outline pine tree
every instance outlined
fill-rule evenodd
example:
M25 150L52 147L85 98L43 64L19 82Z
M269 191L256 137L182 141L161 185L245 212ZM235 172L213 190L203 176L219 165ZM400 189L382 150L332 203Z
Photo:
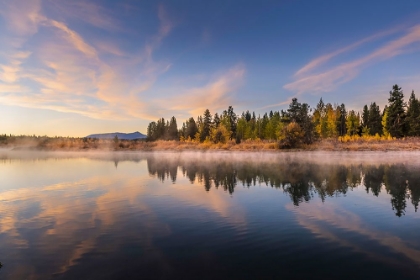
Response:
M298 140L306 144L311 144L314 140L314 126L311 120L311 116L309 114L309 105L305 103L302 104L297 101L297 98L293 98L291 104L289 104L289 108L285 111L281 110L280 125L277 130L283 133L287 130L284 129L291 123L295 123L299 125L302 133L302 139Z
M178 132L177 121L176 123L176 118L173 116L171 119L168 129L168 139L171 140L179 140Z
M229 119L230 128L231 134L231 139L236 139L236 135L237 119L237 115L234 113L232 105L228 107L227 115Z
M407 111L407 115L406 119L408 135L411 136L420 136L420 105L419 101L415 96L414 91L412 91L408 104Z
M195 139L195 136L198 131L198 129L195 121L193 117L190 117L188 121L186 123L186 129L184 137L187 139L190 138L191 140Z
M381 113L379 107L380 106L377 106L375 102L374 102L370 104L367 124L368 130L369 128L370 135L374 135L379 134L377 135L382 135L383 130L381 121L382 121Z
M221 121L219 116L218 113L215 113L215 114L213 118L213 126L216 128L219 126Z
M368 127L369 125L369 110L367 105L364 105L362 113L362 117L361 124L363 127Z
M150 122L147 128L147 141L153 141L157 140L156 137L157 126L156 122Z
M386 128L392 137L400 138L404 136L406 131L405 130L405 119L406 117L404 109L406 105L403 99L404 97L403 93L400 87L397 84L393 86L393 90L390 93L388 110L387 111L388 115L386 123Z
M346 135L346 124L347 112L344 104L342 104L336 108L337 128L338 134L339 136L343 136Z
M206 109L203 115L202 120L202 127L200 131L200 141L202 142L208 137L210 137L211 123L212 117L210 111L207 109Z

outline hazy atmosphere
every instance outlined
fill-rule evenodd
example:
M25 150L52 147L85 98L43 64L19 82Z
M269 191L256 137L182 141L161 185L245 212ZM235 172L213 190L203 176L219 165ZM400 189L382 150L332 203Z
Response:
M232 105L237 113L250 109L258 114L273 110L286 109L294 97L313 106L322 98L329 103L345 103L348 109L361 110L364 104L375 102L382 108L386 103L392 85L397 84L402 87L407 98L413 89L418 96L420 89L420 4L419 0L390 1L134 1L0 0L0 109L3 114L0 123L1 133L73 136L79 137L98 132L145 132L149 122L161 117L168 119L173 116L180 120L198 116L207 108L212 112L220 112Z

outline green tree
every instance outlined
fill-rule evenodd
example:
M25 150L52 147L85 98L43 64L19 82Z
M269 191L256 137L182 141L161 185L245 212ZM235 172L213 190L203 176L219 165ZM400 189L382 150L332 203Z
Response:
M315 110L313 114L313 119L315 127L315 130L318 135L323 138L327 137L327 125L326 118L325 105L322 99L322 97L317 105Z
M246 139L245 137L248 124L247 119L246 121L246 116L245 114L241 114L243 115L238 119L237 124L237 138L241 140Z
M198 129L195 121L193 117L191 117L187 120L186 124L186 128L184 137L186 138L184 139L188 139L188 137L191 139L195 139L195 136L198 131Z
M156 139L157 123L155 122L150 122L147 128L147 136L146 140L149 141L154 141L158 139Z
M281 122L288 124L292 122L297 123L300 127L303 133L303 139L300 139L306 144L311 144L314 140L314 126L312 122L311 117L309 114L309 105L305 103L302 104L297 101L297 98L293 98L291 104L286 112L282 111L282 115Z
M178 132L177 121L176 123L176 119L173 115L169 124L168 131L168 140L179 140Z
M231 134L231 138L229 139L234 139L236 138L237 120L237 115L234 113L233 108L232 106L229 106L227 111L227 115L229 122Z
M362 113L361 125L364 127L368 127L369 125L369 110L367 105L364 105Z
M336 112L337 128L338 134L339 136L343 136L346 135L346 124L347 112L344 104L342 104L336 108Z
M325 124L326 122L325 129L325 136L330 137L336 137L338 133L337 131L336 118L335 110L333 108L332 104L328 103L325 107Z
M358 133L359 128L360 124L360 118L359 114L356 114L354 110L351 110L348 114L346 122L347 134L350 136L357 135Z
M412 91L408 104L407 111L406 124L407 122L408 134L410 136L420 136L420 105L419 101L415 96L414 91Z
M400 87L396 84L390 92L390 96L388 100L389 104L388 105L388 109L387 111L388 115L386 123L386 128L392 137L400 138L404 136L406 131L405 130L405 110L406 105L404 101L404 97L403 92Z
M371 135L377 135L375 134L382 135L382 133L383 133L381 112L380 111L379 106L377 106L375 102L374 102L370 104L369 109L369 113L368 117L367 126Z
M213 126L216 128L219 126L221 121L219 116L218 113L215 113L215 114L213 118Z
M208 137L210 137L210 132L212 124L212 117L210 111L207 109L206 109L203 115L202 120L202 127L200 133L200 140L201 142L205 140Z
M270 114L271 116L268 121L268 122L265 127L266 128L262 127L263 128L265 133L259 134L259 138L263 138L268 139L273 140L277 140L278 136L278 132L281 118L280 117L280 113L277 111L273 112L275 113ZM260 122L262 125L264 122L264 117L262 118Z

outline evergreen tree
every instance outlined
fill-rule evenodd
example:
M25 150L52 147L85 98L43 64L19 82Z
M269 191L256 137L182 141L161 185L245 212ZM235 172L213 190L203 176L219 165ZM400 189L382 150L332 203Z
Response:
M346 135L346 124L347 112L344 104L342 104L336 108L337 127L338 134L339 136L343 136Z
M227 115L229 119L231 135L231 139L235 139L236 137L237 119L237 115L234 113L233 108L232 106L229 106L227 113Z
M195 136L198 131L198 129L195 121L193 117L190 117L188 121L186 123L186 128L184 137L187 139L189 137L191 139L195 139Z
M288 124L294 122L300 126L302 134L302 140L306 144L312 143L314 140L314 126L311 120L311 116L309 114L309 105L305 103L302 104L297 101L297 98L293 98L291 103L288 108L286 112L284 111L280 112L282 113L281 122ZM287 131L283 129L282 132Z
M262 139L269 139L269 137L266 132L268 123L270 122L270 120L266 112L263 116L262 120L261 121L261 131L263 132L261 136L259 137Z
M389 101L387 113L388 113L386 124L386 128L392 137L400 138L404 136L406 131L405 130L405 117L406 117L404 109L406 105L403 99L404 98L403 93L400 87L396 84L390 92L390 96L388 100Z
M370 135L374 135L379 134L377 135L382 135L383 130L381 121L382 121L381 113L379 107L380 106L377 106L375 102L374 102L370 104L367 124L368 130L369 128Z
M215 114L213 118L213 125L216 129L218 127L221 121L219 116L218 113L215 113Z
M362 118L361 123L362 127L368 127L369 125L369 110L367 105L364 105L362 113Z
M156 122L150 122L147 128L147 141L153 141L157 140L156 137L157 126Z
M206 109L203 115L202 120L202 127L200 131L200 140L201 142L205 140L208 137L210 137L210 133L212 122L211 124L212 117L209 110L207 109Z
M419 101L415 96L414 91L412 91L408 104L407 111L407 115L406 119L408 135L411 136L420 136L420 105Z
M162 118L157 121L156 133L155 140L160 140L164 138L166 130L166 126L164 118Z
M171 119L168 129L168 139L171 140L179 140L178 133L178 129L176 119L174 116Z
M251 119L251 113L247 110L245 114L245 119L248 123Z

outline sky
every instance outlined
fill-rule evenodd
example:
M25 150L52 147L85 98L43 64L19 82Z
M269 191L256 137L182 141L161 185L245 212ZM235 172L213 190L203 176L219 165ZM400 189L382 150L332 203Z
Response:
M406 101L413 90L420 97L420 0L393 1L387 0L358 1L326 0L322 1L284 0L271 1L223 0L136 1L0 0L0 134L64 136L82 137L93 133L146 131L148 123L162 117L168 119L175 115L179 128L187 118L201 116L206 108L213 114L227 109L231 104L238 115L247 109L261 115L272 110L286 109L293 97L314 107L322 96L325 103L345 104L347 109L361 110L363 105L375 102L383 109L393 85L398 84L403 90Z

